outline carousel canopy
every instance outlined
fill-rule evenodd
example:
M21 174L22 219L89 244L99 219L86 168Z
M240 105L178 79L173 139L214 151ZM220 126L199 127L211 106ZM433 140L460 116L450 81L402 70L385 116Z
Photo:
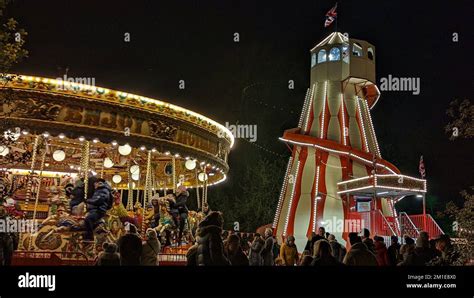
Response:
M226 127L206 117L192 111L159 100L109 89L61 80L19 75L5 75L0 88L0 130L5 133L4 138L0 137L0 168L19 174L26 174L30 167L34 147L39 154L41 150L46 150L43 176L73 175L81 171L81 158L84 142L88 144L90 174L99 174L118 187L125 187L130 177L138 188L143 182L147 166L147 155L151 151L151 165L153 176L156 181L153 185L160 188L172 188L178 183L192 188L206 182L208 186L224 181L228 171L227 156L234 143L234 137Z

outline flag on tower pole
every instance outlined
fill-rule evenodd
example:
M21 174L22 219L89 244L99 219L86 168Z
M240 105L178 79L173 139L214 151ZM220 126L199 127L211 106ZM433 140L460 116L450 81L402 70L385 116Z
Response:
M419 171L422 179L423 179L427 176L426 175L425 167L423 159L423 155L421 155L419 165Z
M337 11L336 13L337 6L337 2L334 7L329 10L326 15L326 21L325 19L324 27L328 27L335 21L337 17Z

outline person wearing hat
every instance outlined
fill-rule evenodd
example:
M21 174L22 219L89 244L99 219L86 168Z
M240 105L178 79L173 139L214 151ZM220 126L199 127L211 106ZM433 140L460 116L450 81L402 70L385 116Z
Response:
M284 266L293 266L297 264L298 264L298 253L297 248L295 242L295 237L291 235L289 236L288 236L285 242L281 246L279 255L282 261Z
M89 186L93 185L93 190L87 192L93 194L86 199L87 209L87 214L84 220L86 231L83 238L85 240L93 240L94 238L93 231L99 221L104 217L106 213L112 206L113 198L111 194L111 189L104 179L91 176L89 179Z
M130 266L137 266L141 265L141 258L143 249L142 245L142 241L140 237L137 232L137 227L134 225L126 222L125 229L127 232L125 235L121 236L117 243L118 244L121 261L121 265Z
M146 240L143 244L142 254L141 259L141 265L148 266L154 266L158 265L158 254L160 253L161 249L161 245L159 241L158 242L157 234L155 229L148 228L146 231Z

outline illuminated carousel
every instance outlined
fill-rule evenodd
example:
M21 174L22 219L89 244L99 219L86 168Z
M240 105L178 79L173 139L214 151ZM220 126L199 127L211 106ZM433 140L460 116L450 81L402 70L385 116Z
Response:
M115 241L123 234L124 218L132 218L143 233L153 215L152 198L158 198L164 213L167 207L164 198L168 193L175 193L178 186L183 185L188 189L194 189L198 209L207 206L207 187L225 181L228 170L227 157L234 141L231 132L220 124L199 114L159 100L98 87L58 80L20 75L9 75L4 77L0 87L0 131L4 133L0 138L0 198L10 217L20 219L30 219L39 224L39 230L34 233L21 233L16 258L23 258L35 254L35 258L44 259L73 260L94 258L103 241ZM95 245L86 249L80 232L73 231L68 227L81 225L84 214L71 214L68 205L68 192L81 181L87 190L88 179L93 176L105 179L115 191L115 205L108 211L103 224L97 227L95 233ZM192 230L199 220L200 214L190 210L187 228ZM168 223L164 222L159 229L165 230Z

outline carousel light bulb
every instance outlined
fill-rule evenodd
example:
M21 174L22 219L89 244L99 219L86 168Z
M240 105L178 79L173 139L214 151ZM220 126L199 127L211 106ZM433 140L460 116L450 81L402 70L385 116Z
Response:
M138 175L139 173L139 166L137 165L132 165L130 168L130 173L133 175Z
M61 139L64 139L65 137L66 136L62 133L57 136Z
M152 152L156 152L157 151L155 147L154 149L153 147Z
M166 150L165 155L170 155L170 153L171 152L167 151Z
M187 160L185 163L185 165L186 169L191 170L195 169L196 167L196 161L194 160Z
M132 149L130 145L128 144L124 144L126 145L119 146L118 149L119 153L124 156L129 155L131 153Z
M99 141L99 139L95 138L93 139L93 143L98 143Z
M202 172L198 174L198 180L202 182L207 181L208 179L208 175L205 173Z
M141 150L143 151L147 149L146 148L145 146L141 146L140 149Z
M117 184L121 182L122 181L122 177L119 175L117 174L112 177L112 181Z
M111 145L112 143L112 146L116 146L118 144L117 141L112 141Z
M191 158L188 156L184 158L186 159L184 160L189 160Z
M23 130L22 133L24 135L28 135L29 134L28 130Z
M3 146L0 146L0 156L4 156L8 155L9 151L9 148L5 146L1 145Z
M46 139L47 138L50 136L49 132L44 132L43 135Z
M205 163L206 162L201 162L200 164L202 167Z
M53 158L54 160L59 162L64 160L66 155L65 156L65 152L62 150L60 149L53 152Z
M175 158L179 158L181 156L177 153L173 156L175 156Z
M70 169L74 169L74 166L72 165L70 165Z
M104 160L104 163L103 164L105 168L110 168L114 166L114 164L112 160L110 158L106 157Z
M80 142L83 142L85 139L85 137L83 136L81 136L78 138Z

